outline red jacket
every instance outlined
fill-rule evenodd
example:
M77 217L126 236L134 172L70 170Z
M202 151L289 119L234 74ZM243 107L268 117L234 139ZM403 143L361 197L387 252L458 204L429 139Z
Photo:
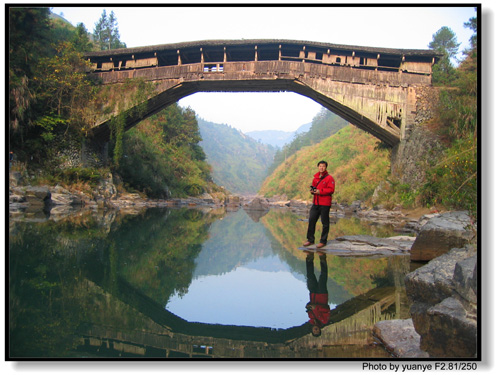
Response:
M309 322L314 325L316 319L321 322L322 326L328 323L330 316L330 309L328 303L328 294L320 293L322 294L314 293L310 293L310 304L312 304L312 309L308 310Z
M327 206L331 206L332 199L332 195L335 190L335 182L332 176L325 171L322 179L319 172L315 174L312 182L312 186L316 187L320 192L320 194L314 194L313 200L313 204L316 205Z

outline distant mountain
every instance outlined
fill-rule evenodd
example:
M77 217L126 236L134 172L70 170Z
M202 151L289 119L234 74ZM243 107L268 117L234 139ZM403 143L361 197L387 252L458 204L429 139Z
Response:
M257 131L253 131L245 133L247 135L260 142L281 148L282 147L293 140L296 134L300 134L308 131L313 123L309 123L301 126L295 131L290 132L290 131L271 130Z
M260 143L251 137L246 135L234 128L227 125L208 122L202 119L198 118L198 123L201 135L203 140L200 144L206 154L208 163L212 166L212 177L214 182L235 194L256 194L266 176L269 165L273 162L276 149L272 146Z

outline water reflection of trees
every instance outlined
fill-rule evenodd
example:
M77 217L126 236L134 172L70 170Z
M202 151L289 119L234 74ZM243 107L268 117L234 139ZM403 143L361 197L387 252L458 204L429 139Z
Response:
M12 221L9 226L9 354L14 357L53 357L68 356L75 345L73 341L76 329L94 313L100 315L101 320L105 321L105 309L98 309L105 301L86 299L82 282L100 282L111 293L118 290L118 280L123 276L144 293L163 305L174 291L188 288L195 267L194 260L207 236L208 226L222 213L206 214L194 209L170 209L166 210L148 210L138 215L118 215L114 212L94 214L76 215L59 221L45 220L41 222Z
M407 273L405 264L409 266L409 259L401 257L401 265L387 257L383 257L375 259L331 256L328 261L329 277L348 292L352 296L361 294L380 285L395 285L393 279L403 277ZM299 216L287 210L272 210L260 220L275 238L291 254L296 258L302 259L304 255L298 248L303 241L307 228L307 221L302 220ZM330 226L329 238L332 239L346 235L358 234L375 235L383 237L395 235L392 226L374 226L367 222L355 217L339 219ZM398 266L395 270L393 265ZM317 235L319 239L319 228Z
M79 267L82 259L92 253L100 253L109 228L105 218L84 215L73 220L34 222L12 222L9 231L9 349L9 355L13 357L40 357L67 356L75 346L74 333L80 323L85 319L86 310L82 308L80 298L81 290L77 285L82 276L82 271Z
M197 265L195 276L216 275L221 275L229 272L240 266L247 264L258 258L273 255L266 229L260 224L252 220L245 210L239 210L234 212L228 212L221 220L213 222L209 232L210 236L203 245L203 250L199 255L196 261Z
M201 211L193 209L176 209L174 210L148 210L147 217L137 217L121 225L112 235L112 240L120 253L118 269L119 274L148 296L164 306L168 302L168 298L175 292L182 294L186 291L190 284L196 267L195 261L204 243L208 238L208 230L210 226L219 216L218 214L205 214Z

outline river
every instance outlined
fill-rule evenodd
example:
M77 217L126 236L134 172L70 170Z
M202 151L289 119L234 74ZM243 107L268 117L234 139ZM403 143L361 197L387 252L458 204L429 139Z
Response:
M409 255L371 258L308 255L298 248L304 240L307 223L304 216L285 209L274 209L264 212L189 207L148 209L138 214L122 214L118 211L87 212L53 220L49 217L9 221L9 271L9 357L14 358L234 358L385 358L390 356L373 338L371 330L375 322L387 319L406 319L409 315L403 280L410 267ZM352 217L339 219L331 225L330 239L349 234L366 234L385 238L396 234L391 226L380 226ZM319 322L320 336L311 335L311 316L326 316L327 322ZM320 308L313 307L306 311L312 290L325 298Z

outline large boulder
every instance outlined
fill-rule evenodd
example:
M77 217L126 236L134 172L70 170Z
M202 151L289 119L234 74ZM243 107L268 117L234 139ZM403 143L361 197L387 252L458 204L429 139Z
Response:
M422 343L421 348L428 351L435 357L449 357L472 358L477 356L477 320L470 317L467 311L461 303L455 298L450 297L427 310L428 324L429 329L426 333L426 337L422 339Z
M460 248L471 242L474 237L474 232L472 228L471 220L466 211L460 211L458 212L448 212L431 218L420 230L410 252L410 259L413 261L428 261L446 253L453 248Z
M250 202L245 204L244 207L245 209L250 210L265 211L269 210L270 206L270 205L266 198L258 197L253 198Z
M51 193L51 205L54 206L68 205L69 206L76 206L85 205L83 200L79 195L74 194L58 185L50 189Z
M108 175L103 177L100 182L95 192L100 198L103 198L108 200L111 199L116 199L118 195L118 192L113 180L113 176L112 173L108 173Z
M40 207L46 207L50 205L51 199L51 193L48 187L44 186L29 186L24 189L25 195L25 199L27 203L31 206Z
M305 201L291 199L287 204L284 205L291 208L293 212L294 211L307 211L310 207L309 203Z
M477 356L477 258L476 249L472 246L458 249L453 249L441 256L436 258L405 277L405 285L408 298L411 303L410 312L415 330L421 337L420 348L428 353L433 357L452 357L471 358Z
M21 173L17 171L10 171L9 176L9 186L14 187L21 186L23 182L23 178Z
M230 207L238 207L241 205L241 201L239 196L233 195L229 195L231 196L227 196L225 199L224 205Z

